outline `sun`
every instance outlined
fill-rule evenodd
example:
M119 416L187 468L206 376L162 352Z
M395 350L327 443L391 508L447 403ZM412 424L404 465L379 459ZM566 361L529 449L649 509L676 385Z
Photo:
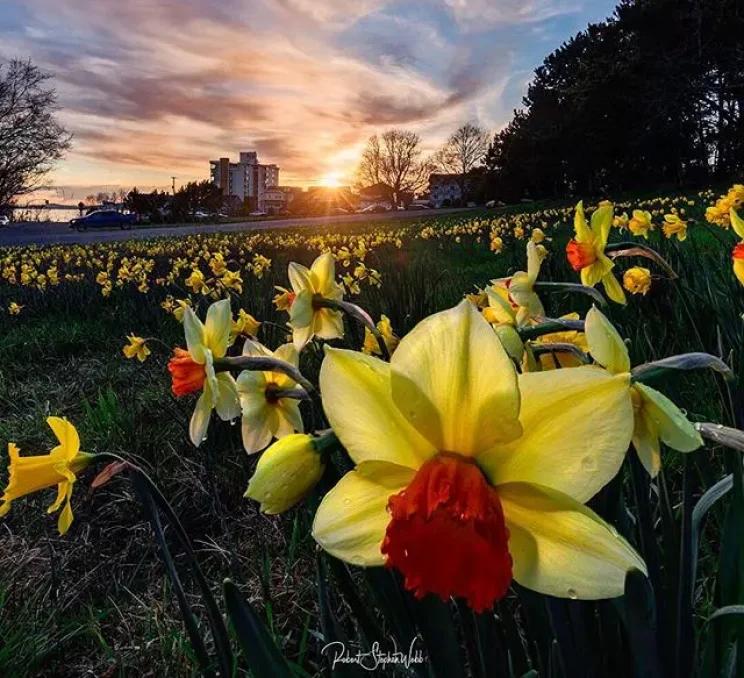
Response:
M329 172L323 176L320 183L323 186L331 188L338 188L341 184L341 176L340 172Z

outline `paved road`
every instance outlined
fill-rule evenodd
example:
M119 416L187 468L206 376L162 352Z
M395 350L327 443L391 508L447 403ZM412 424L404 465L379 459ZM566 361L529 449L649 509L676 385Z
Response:
M281 219L232 223L175 225L162 227L142 227L130 231L97 229L80 233L69 228L68 224L50 223L36 223L14 224L0 229L0 247L36 244L40 245L107 242L168 236L188 235L202 233L247 231L333 224L376 221L390 221L464 212L472 208L454 208L424 211L400 211L377 214L358 214L334 216Z

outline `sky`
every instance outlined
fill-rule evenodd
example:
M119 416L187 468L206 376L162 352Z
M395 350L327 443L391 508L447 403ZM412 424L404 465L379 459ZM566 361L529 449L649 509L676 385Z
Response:
M209 160L228 155L235 160L240 150L258 150L260 161L280 165L280 184L307 185L350 181L367 137L395 126L419 132L426 152L434 151L459 124L472 120L493 132L505 125L520 102L532 73L547 54L589 23L611 15L615 0L219 0L0 0L0 59L28 58L53 74L61 108L59 119L74 134L73 149L50 176L51 195L76 201L97 190L168 187L174 174L177 184L209 177Z

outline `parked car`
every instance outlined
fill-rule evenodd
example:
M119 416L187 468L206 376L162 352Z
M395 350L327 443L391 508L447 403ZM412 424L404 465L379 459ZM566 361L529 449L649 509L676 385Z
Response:
M10 224L10 220L8 216L6 215L0 215L0 227L8 226Z
M264 211L254 211L249 213L249 216L254 217L263 217L268 216L268 213Z
M126 214L113 210L97 210L83 217L75 218L70 220L70 227L79 231L83 231L89 228L95 228L118 227L122 229L131 229L136 219L136 214Z
M411 210L425 210L432 209L428 203L418 202L413 201L409 204L406 209Z
M358 213L382 213L390 211L389 207L382 204L373 204L359 210Z
M211 215L207 212L203 210L196 210L192 215L193 218L199 220L204 220L209 219Z

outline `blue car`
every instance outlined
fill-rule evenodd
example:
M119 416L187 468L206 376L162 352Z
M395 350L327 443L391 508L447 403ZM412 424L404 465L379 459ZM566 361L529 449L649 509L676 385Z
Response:
M95 228L118 227L122 229L131 229L136 219L136 214L126 214L113 210L98 210L84 216L70 220L70 227L79 231L83 231L89 228Z

